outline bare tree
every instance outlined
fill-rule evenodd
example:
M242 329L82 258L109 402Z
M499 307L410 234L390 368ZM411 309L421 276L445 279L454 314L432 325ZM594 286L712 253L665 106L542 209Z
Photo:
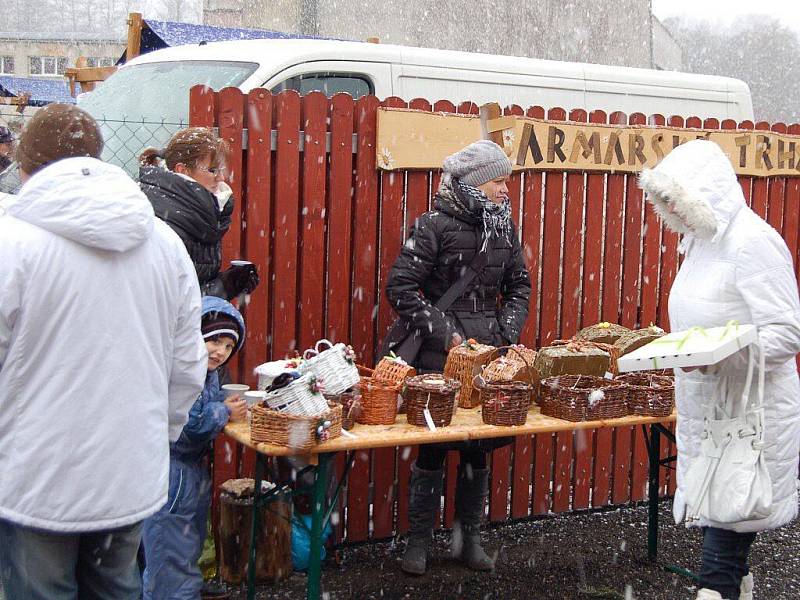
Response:
M756 119L777 122L793 123L800 122L800 107L797 100L800 96L800 64L797 59L800 54L800 35L786 27L776 18L759 15L752 15L736 19L730 27L722 27L705 22L680 18L668 19L665 23L683 49L688 70L698 73L733 77L744 80L750 86Z

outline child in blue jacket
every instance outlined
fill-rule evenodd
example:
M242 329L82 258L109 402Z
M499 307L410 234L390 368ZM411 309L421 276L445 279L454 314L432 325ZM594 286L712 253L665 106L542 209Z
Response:
M246 419L246 402L238 396L223 400L217 371L243 345L245 330L243 319L236 308L221 298L206 295L202 300L202 331L208 352L208 370L204 389L192 407L187 421L178 440L170 445L170 467L168 501L162 509L144 522L143 539L146 561L143 577L143 600L195 600L200 597L203 580L197 564L206 534L206 522L211 500L211 481L207 459L210 454L213 440L229 421Z

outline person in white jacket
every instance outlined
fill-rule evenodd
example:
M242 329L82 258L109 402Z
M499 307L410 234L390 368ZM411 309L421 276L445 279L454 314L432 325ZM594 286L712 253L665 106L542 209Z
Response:
M103 144L98 126L88 114L72 105L51 105L37 112L22 134L17 154L24 184L18 196L5 199L0 207L0 570L7 600L55 600L91 597L102 600L133 600L140 597L141 584L136 561L143 519L155 513L167 500L170 441L176 441L205 380L207 357L200 330L200 293L194 269L181 240L168 226L155 218L149 201L123 170L98 160Z
M724 524L699 520L704 534L698 599L752 599L753 580L747 564L749 550L757 532L782 526L796 518L798 509L797 475L800 446L800 388L795 357L800 350L800 305L792 257L781 235L747 206L732 164L716 143L698 139L675 148L656 168L642 172L639 183L667 227L682 235L681 248L685 255L669 294L670 327L674 331L726 325L730 320L757 326L766 364L764 450L772 487L772 510L767 518ZM747 348L717 364L688 372L677 369L675 375L677 413L678 483L673 509L676 523L685 517L687 497L686 475L699 453L706 409L720 378L726 376L730 389L742 390L746 384Z

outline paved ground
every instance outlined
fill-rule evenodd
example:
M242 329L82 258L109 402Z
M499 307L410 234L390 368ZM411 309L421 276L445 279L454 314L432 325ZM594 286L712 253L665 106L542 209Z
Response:
M486 599L587 600L591 599L648 600L693 599L696 591L693 580L666 570L671 564L695 569L699 562L700 536L698 531L674 525L670 512L671 503L663 502L661 508L661 532L658 562L651 563L646 560L646 507L640 507L577 515L561 516L492 527L485 534L488 548L498 556L498 566L493 574L476 574L446 558L447 535L438 535L435 541L435 557L428 574L417 578L405 576L399 568L404 542L396 541L368 544L342 549L339 565L329 561L323 572L324 599L329 600L358 599L436 599L449 600ZM751 564L756 582L756 597L760 600L800 600L800 523L790 527L759 535L751 553ZM305 576L296 574L287 581L259 589L258 599L304 599ZM234 593L235 600L244 600L244 593Z

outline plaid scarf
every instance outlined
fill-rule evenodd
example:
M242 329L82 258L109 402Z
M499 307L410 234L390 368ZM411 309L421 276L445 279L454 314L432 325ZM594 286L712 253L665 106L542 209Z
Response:
M498 238L502 236L509 240L512 231L511 214L511 205L508 199L500 203L493 202L478 188L465 184L456 178L452 179L454 191L454 202L465 212L476 214L474 206L479 209L483 227L483 239L481 251L485 251L490 237Z

